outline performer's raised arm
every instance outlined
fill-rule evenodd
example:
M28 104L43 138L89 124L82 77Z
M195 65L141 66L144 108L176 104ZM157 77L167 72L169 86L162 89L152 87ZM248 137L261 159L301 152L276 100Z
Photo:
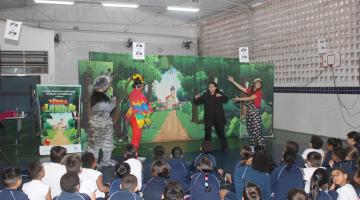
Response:
M232 83L234 85L240 90L245 93L247 93L247 88L243 87L243 86L236 82L232 76L228 76L228 81Z

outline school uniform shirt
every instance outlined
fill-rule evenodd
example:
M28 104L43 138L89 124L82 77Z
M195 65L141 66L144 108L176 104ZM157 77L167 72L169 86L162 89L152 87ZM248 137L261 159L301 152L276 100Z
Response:
M333 168L340 168L344 170L348 175L349 179L352 179L354 177L355 171L352 170L350 166L350 163L345 161L340 161L342 162L335 162L333 166Z
M310 193L310 181L313 174L318 168L310 167L306 167L308 168L303 168L304 176L305 186L304 190L307 194Z
M329 161L333 159L332 158L333 151L327 151L325 155L324 162L323 160L323 164L322 166L326 168L328 170L332 169L331 168L329 164Z
M354 185L353 186L356 192L359 197L360 200L360 185L356 184Z
M327 191L321 191L320 189L318 197L317 196L316 200L337 200L338 196L338 193L337 192L333 190Z
M59 163L47 162L48 163L43 163L43 166L45 171L45 175L42 180L41 180L44 184L49 186L51 190L51 196L54 197L60 195L62 191L61 192L60 181L61 177L67 172L65 166Z
M297 154L296 153L295 165L300 168L304 168L305 166L305 161L302 157L301 155ZM280 165L284 165L283 160L282 162L281 160Z
M109 200L141 200L140 196L138 194L131 192L128 190L121 190L117 191L111 195L109 196ZM160 200L162 198L158 199Z
M90 197L92 196L92 192L93 193L97 190L97 186L96 182L94 182L88 178L86 177L81 173L80 175L79 173L80 185L79 193L83 193L88 195Z
M90 197L86 194L77 192L73 193L63 192L58 196L54 197L53 200L90 200Z
M235 174L234 180L237 199L242 199L242 194L245 187L248 182L251 182L256 184L261 188L262 194L262 199L265 200L270 200L271 198L271 179L269 174L257 171L251 167L247 166L242 166L244 167L237 168Z
M168 182L168 179L166 178L154 177L156 178L152 178L144 184L142 191L144 200L158 200L162 199L162 195L164 191L164 189Z
M219 195L220 184L217 178L214 174L209 174L208 177L208 186L210 187L210 191L206 192L205 189L206 189L205 184L205 174L201 172L197 172L199 173L194 174L191 181L190 192L190 200L220 200L220 193Z
M0 199L3 200L29 200L28 196L23 192L21 190L17 190L6 188L2 188L4 189L0 190Z
M320 149L307 148L309 149L305 149L302 155L303 159L306 160L307 158L308 153L313 152L317 152L321 154L322 158L323 161L325 156L324 150Z
M357 171L356 160L345 160L344 162L349 165L350 169L354 172L356 172Z
M358 195L357 195L355 190L352 185L351 185L347 183L346 185L345 183L345 185L341 187L336 190L338 194L338 196L337 200L357 200L359 199Z
M199 172L197 168L198 166L198 165L203 157L207 157L212 163L213 170L214 169L215 169L217 164L216 163L215 157L212 154L208 153L200 153L194 160L191 166L191 169L190 170L195 173Z
M185 193L189 191L190 181L191 181L189 168L188 167L186 164L185 160L182 158L176 158L169 160L168 163L171 167L170 178L168 179L176 181L181 184L182 188Z
M295 165L291 167L287 167L287 165L283 165L274 169L274 170L271 175L272 195L271 195L273 199L280 200L285 200L287 197L288 192L292 189L296 188L299 189L303 189L304 187L303 173L302 169L301 169Z
M81 174L84 178L85 177L96 184L96 190L95 194L96 198L103 198L105 197L105 193L100 191L98 187L97 186L97 180L102 174L101 172L93 169L86 168L82 168Z
M29 182L24 184L22 188L23 192L27 195L30 200L46 200L46 197L49 191L50 187L39 180L33 180Z
M360 143L355 143L354 146L357 149L357 152L360 152ZM360 154L360 153L359 153ZM360 155L359 155L360 156Z
M300 168L304 168L305 166L305 161L301 155L297 154L295 162L295 165Z
M113 180L110 185L109 196L118 191L120 191L121 187L120 189L121 179L122 178L117 178Z
M134 175L135 176L136 176L138 183L138 188L142 188L142 171L143 169L141 161L140 161L137 159L131 158L125 161L124 162L128 163L130 166L130 174Z

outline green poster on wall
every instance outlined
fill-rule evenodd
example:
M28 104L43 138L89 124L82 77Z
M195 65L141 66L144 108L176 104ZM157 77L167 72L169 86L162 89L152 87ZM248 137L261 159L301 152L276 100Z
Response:
M41 145L39 149L40 155L49 155L51 147L60 145L66 147L68 153L81 152L81 145L80 140L81 136L80 132L80 122L79 117L81 112L80 108L81 86L79 85L36 85L36 93L39 110L41 133Z

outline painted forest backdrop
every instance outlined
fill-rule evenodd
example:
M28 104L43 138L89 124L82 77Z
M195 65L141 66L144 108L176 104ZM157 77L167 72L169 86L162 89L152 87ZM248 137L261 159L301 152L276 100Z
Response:
M265 136L272 136L272 118L274 66L270 64L247 64L239 63L238 59L210 57L180 56L146 56L145 60L133 60L130 54L121 54L89 52L89 61L79 61L79 77L80 83L83 87L83 104L84 109L83 116L89 116L89 108L87 100L90 95L92 80L97 76L103 74L113 74L112 90L108 93L117 97L120 113L119 118L114 125L115 137L121 137L132 134L124 118L128 105L127 96L131 89L131 84L127 81L133 73L143 74L146 84L144 92L153 107L154 111L151 117L153 122L151 126L144 128L142 142L159 142L201 139L204 135L203 119L204 115L203 106L197 106L192 103L193 96L206 92L208 81L216 81L223 92L230 98L240 95L240 91L227 81L227 76L232 75L239 82L248 87L254 78L260 77L263 81L263 98L262 109L263 129ZM241 137L246 136L245 111L245 104L235 104L230 100L224 107L227 120L226 133L228 137L234 136ZM88 117L83 117L83 125L86 130Z

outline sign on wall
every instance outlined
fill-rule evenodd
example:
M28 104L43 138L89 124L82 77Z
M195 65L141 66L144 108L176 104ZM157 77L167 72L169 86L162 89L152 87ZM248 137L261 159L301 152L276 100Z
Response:
M138 60L144 60L145 58L145 43L141 42L134 42L133 45L133 59Z
M327 53L327 47L325 39L320 39L319 38L318 43L319 54L323 54Z
M41 143L39 149L40 155L49 155L51 147L60 145L66 148L68 153L81 152L80 131L80 108L81 86L77 85L72 86L64 85L36 85L36 93L39 110L41 133Z
M242 63L249 63L249 48L247 47L239 47L239 61Z
M19 38L20 33L22 24L22 22L12 20L8 19L7 19L6 23L5 32L4 38L6 39L13 40L17 41Z

